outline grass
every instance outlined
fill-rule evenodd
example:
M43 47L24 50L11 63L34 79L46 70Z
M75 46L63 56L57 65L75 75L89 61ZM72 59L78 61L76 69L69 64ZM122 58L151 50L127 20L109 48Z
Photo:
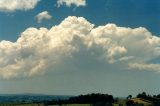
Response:
M27 104L15 103L0 103L0 106L45 106L42 104L31 104L33 103Z
M144 106L149 106L153 104L152 102L138 98L132 98L131 101L132 99L135 103L144 104ZM127 99L119 99L118 102L113 104L113 106L119 106L119 104L122 104L124 106L126 105Z
M89 104L65 104L67 105L62 105L65 106L92 106Z
M152 101L151 103L150 101L138 98L134 98L130 100L133 100L135 103L144 104L144 106L147 106L152 105Z

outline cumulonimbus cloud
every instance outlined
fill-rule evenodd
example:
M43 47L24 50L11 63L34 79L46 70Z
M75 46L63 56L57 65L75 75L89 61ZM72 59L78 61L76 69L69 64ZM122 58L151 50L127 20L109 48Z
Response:
M34 8L40 0L0 0L0 12L13 12L17 10L29 10Z
M70 16L65 19L58 25L54 26L50 29L42 28L39 29L35 28L29 28L25 30L17 40L16 42L12 42L4 40L0 42L0 77L7 79L19 77L24 77L36 75L44 73L50 71L54 71L55 68L66 62L70 62L70 68L74 62L77 63L73 65L83 65L83 67L76 66L82 70L87 66L91 66L99 67L99 62L104 64L107 66L111 65L115 67L120 65L121 68L131 70L149 70L159 72L160 63L153 63L152 60L160 57L160 38L151 34L147 29L140 27L135 29L123 27L119 27L114 24L109 24L102 26L94 27L94 24L88 22L85 18L81 17ZM109 70L115 71L111 66Z
M52 16L47 12L49 11L45 11L38 13L35 18L36 18L37 22L40 23L45 20L48 20L52 18Z
M57 4L59 8L61 5L65 5L69 7L72 5L74 5L78 7L81 6L86 6L86 0L57 0Z

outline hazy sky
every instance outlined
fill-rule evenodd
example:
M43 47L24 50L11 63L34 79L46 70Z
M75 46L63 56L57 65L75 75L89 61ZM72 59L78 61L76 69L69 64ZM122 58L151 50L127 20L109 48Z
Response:
M95 92L112 94L115 96L126 96L129 94L135 95L144 91L150 94L158 94L160 91L160 86L159 82L160 78L160 37L159 39L160 31L160 0L1 0L0 3L0 94L9 93L34 93L62 95L73 95L91 93Z

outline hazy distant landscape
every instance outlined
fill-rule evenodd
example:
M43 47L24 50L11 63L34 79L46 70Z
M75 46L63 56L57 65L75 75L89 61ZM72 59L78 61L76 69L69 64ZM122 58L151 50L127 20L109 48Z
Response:
M19 103L24 102L28 103L33 102L38 102L47 101L56 100L63 99L61 100L66 99L67 99L71 96L64 96L60 95L62 96L58 95L49 95L35 94L2 94L4 95L0 95L0 103L4 103L8 102L12 103L13 102L17 103L15 102L21 102Z
M6 95L0 95L0 106L160 106L160 95L156 95L152 96L144 92L139 94L135 97L132 97L132 95L128 95L128 96L123 98L113 97L112 95L96 93L96 94L94 93L85 95L73 96L67 96L43 95L32 94Z

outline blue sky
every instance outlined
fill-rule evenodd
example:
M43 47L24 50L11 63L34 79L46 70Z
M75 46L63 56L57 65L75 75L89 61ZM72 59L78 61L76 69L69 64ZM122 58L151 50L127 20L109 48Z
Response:
M0 26L0 39L3 40L16 40L19 34L19 33L23 32L26 28L31 27L45 27L49 28L59 23L65 18L68 16L82 16L86 18L89 21L93 23L98 26L99 25L104 25L108 23L114 23L120 26L131 27L135 28L140 26L145 27L154 34L156 35L160 35L159 27L160 23L159 19L160 17L159 13L160 11L160 5L159 7L160 1L158 0L153 0L155 1L147 0L140 0L142 1L134 0L118 0L120 1L114 0L102 0L98 1L94 0L94 2L90 0L88 0L85 7L80 7L76 8L76 6L73 6L69 8L67 6L63 6L59 8L57 8L56 4L56 0L42 0L33 10L25 11L17 11L13 13L0 13L0 19L2 20ZM34 18L38 13L44 11L48 11L53 17L53 19L40 24L37 24L36 20ZM6 26L7 28L9 30L6 30Z
M29 7L32 4L24 5L23 2L18 5L8 8L6 2L0 3L0 64L1 77L0 84L0 93L37 93L46 94L75 95L85 93L99 92L102 93L109 93L118 96L126 96L129 94L135 95L144 91L151 94L157 94L160 92L159 88L160 88L159 82L160 78L159 70L160 64L159 57L160 59L160 37L159 39L160 32L159 28L160 24L160 0L87 0L81 1L78 6L78 0L68 5L66 1L60 0L64 2L58 6L58 0L29 0L31 1L35 1L33 7ZM45 11L48 13L39 16L37 15ZM38 17L41 17L40 22L38 22ZM14 2L18 0L13 0L10 4ZM37 30L42 27L44 27L44 29ZM92 37L82 37L83 35ZM94 23L94 27L90 25ZM102 25L102 29L98 27ZM93 44L89 46L91 41ZM75 17L68 17L70 16L77 16ZM82 19L77 17L84 17Z

